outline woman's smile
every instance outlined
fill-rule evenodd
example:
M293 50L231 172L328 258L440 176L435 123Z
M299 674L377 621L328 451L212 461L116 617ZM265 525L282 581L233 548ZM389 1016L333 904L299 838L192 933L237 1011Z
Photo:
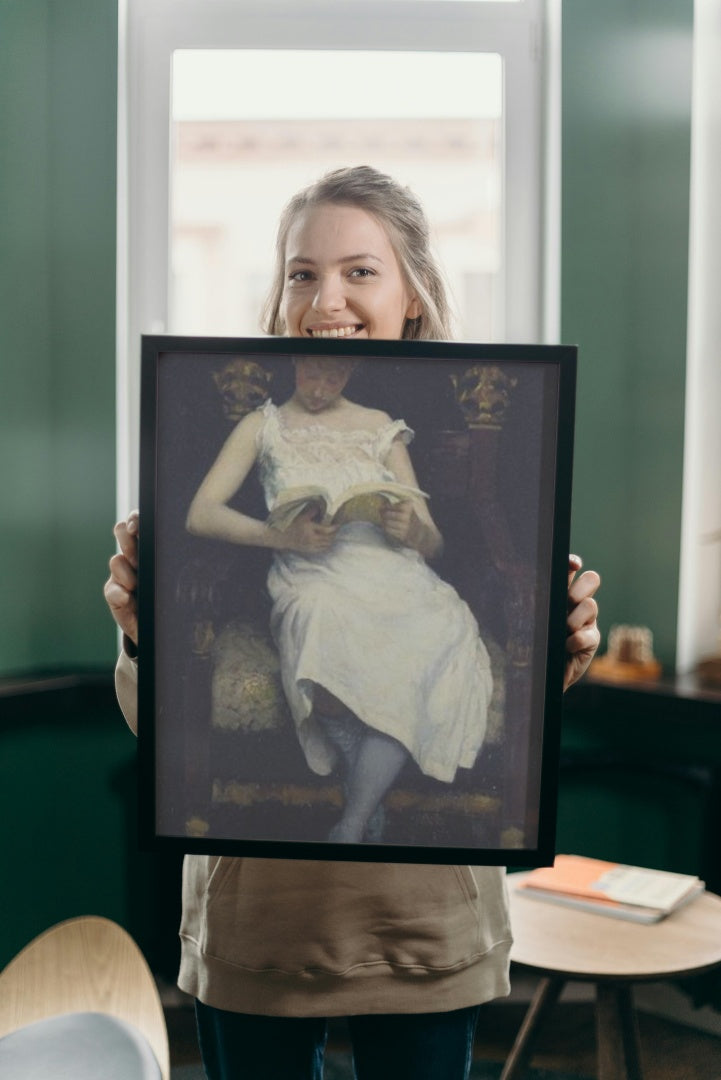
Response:
M364 328L363 324L357 323L348 325L332 326L310 326L306 328L306 332L312 337L321 338L342 338L354 336Z

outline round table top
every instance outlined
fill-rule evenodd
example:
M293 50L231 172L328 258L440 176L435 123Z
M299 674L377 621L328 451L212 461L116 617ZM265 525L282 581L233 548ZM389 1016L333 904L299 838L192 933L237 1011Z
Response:
M652 980L695 973L721 965L721 898L710 892L704 893L657 923L649 924L633 922L579 910L527 897L518 886L526 873L508 873L511 920L514 942L511 952L511 960L551 975L563 975L568 978L594 981L604 979Z

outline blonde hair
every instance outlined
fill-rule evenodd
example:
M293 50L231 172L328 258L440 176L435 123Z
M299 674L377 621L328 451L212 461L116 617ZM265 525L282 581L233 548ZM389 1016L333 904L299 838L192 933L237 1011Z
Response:
M441 271L431 251L428 222L421 204L411 190L370 166L355 166L332 171L294 196L285 207L280 219L276 242L276 258L273 284L264 308L262 326L266 333L282 336L286 330L281 311L285 280L285 264L288 233L298 216L309 208L328 203L358 207L373 215L386 229L406 282L421 304L421 314L415 319L406 319L401 336L405 339L447 340L452 337L451 312Z

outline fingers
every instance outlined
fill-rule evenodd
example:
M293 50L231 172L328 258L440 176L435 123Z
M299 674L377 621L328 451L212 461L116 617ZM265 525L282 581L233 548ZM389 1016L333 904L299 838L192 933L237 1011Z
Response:
M569 610L581 603L586 599L594 596L601 584L601 579L597 572L593 571L586 571L574 580L569 570L569 588L568 592Z
M387 535L397 540L404 541L408 536L412 524L413 508L410 501L404 501L395 505L384 507L381 513L383 528Z
M114 527L113 532L121 552L131 565L137 569L138 553L139 517L138 510L131 512L126 520L118 522Z
M582 568L583 562L580 556L573 554L569 554L568 571L568 587L570 588L573 582L575 576Z
M137 511L133 511L125 521L118 522L113 530L120 552L113 555L109 561L110 575L104 586L104 596L113 617L120 629L136 644L138 639L137 606L136 592L137 584L139 516Z
M316 526L311 535L309 541L309 547L312 552L322 552L330 549L333 544L337 530L337 527Z
M593 596L586 596L577 603L570 607L567 616L567 629L569 634L577 631L586 626L590 626L595 624L598 616L598 605Z
M119 554L114 554L109 561L110 580L124 589L129 592L135 592L137 588L138 577L136 568L125 555Z
M569 576L566 650L568 656L564 681L564 690L580 678L587 669L600 644L600 633L597 625L598 609L595 595L601 583L600 576L594 571L586 571L575 577L582 567L582 560L576 556L569 556Z
M302 525L298 538L298 551L313 554L324 552L330 549L334 542L339 526L323 525L305 521Z
M410 520L414 510L413 503L409 500L404 500L395 504L384 506L381 511L381 515L384 521L396 521L401 522Z
M104 585L104 595L109 608L115 621L122 631L137 645L138 637L137 606L135 593L130 591L118 582L112 575Z
M590 659L596 651L600 643L600 632L595 622L591 624L583 626L578 630L568 634L566 641L566 649L568 654L588 654Z

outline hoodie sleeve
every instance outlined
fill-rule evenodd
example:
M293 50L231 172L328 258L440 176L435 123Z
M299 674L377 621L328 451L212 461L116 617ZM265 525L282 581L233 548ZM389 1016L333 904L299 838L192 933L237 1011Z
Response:
M132 657L124 648L117 661L115 672L115 685L117 698L121 709L126 720L133 733L137 735L138 710L137 705L137 694L138 676L137 659Z

